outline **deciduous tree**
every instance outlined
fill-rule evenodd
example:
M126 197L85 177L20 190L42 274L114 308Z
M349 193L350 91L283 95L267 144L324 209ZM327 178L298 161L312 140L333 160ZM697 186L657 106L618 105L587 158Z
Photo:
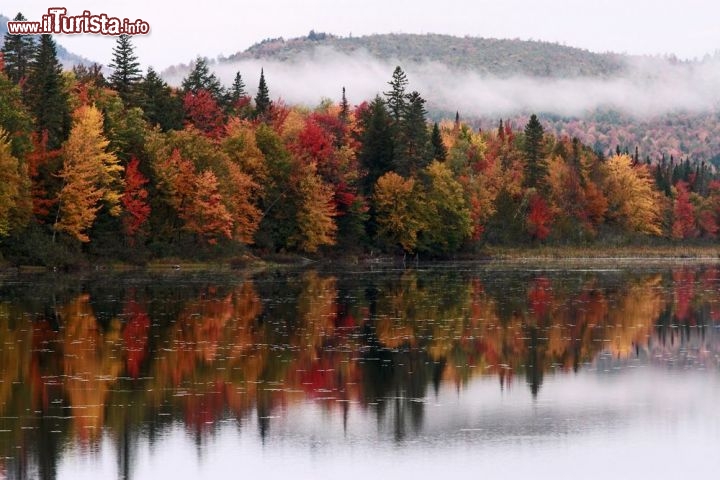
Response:
M63 167L58 176L63 180L63 186L59 194L59 211L54 227L56 231L64 232L82 242L90 242L87 231L93 224L99 210L104 206L110 215L117 216L120 212L120 200L123 183L120 176L123 170L114 154L107 151L108 142L102 135L102 114L94 107L85 106L78 109L74 115L74 124L67 142L63 146Z

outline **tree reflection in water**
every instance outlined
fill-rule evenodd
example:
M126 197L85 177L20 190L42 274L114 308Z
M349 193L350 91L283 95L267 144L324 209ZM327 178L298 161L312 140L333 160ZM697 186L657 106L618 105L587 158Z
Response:
M632 363L718 369L720 301L718 268L710 266L634 272L475 270L452 272L442 269L349 273L310 271L261 274L252 279L119 277L104 281L73 279L15 278L0 284L0 462L6 477L56 478L59 459L69 450L98 451L103 438L110 438L117 451L119 474L129 479L140 437L156 442L159 433L180 421L200 445L223 422L234 421L240 430L255 422L263 439L271 432L273 418L309 402L342 414L345 428L350 410L357 409L376 418L378 427L399 442L422 432L426 406L444 385L452 385L459 393L476 377L497 377L501 389L524 382L535 397L541 392L544 376L587 369L612 370Z

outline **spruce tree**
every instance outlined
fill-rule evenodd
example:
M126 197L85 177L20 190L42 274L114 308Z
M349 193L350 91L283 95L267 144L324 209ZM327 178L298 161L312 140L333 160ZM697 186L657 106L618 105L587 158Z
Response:
M433 154L433 159L440 161L445 161L447 156L447 150L443 142L438 124L436 121L433 126L431 137L431 142Z
M412 176L431 162L433 153L431 149L430 139L426 119L425 101L418 92L414 91L407 95L404 108L400 118L400 124L396 128L395 151L393 155L395 170L404 177Z
M135 54L130 35L124 34L118 37L115 48L113 50L113 58L108 68L115 69L110 77L110 85L117 91L124 103L126 108L136 106L138 102L136 93L136 89L141 79L141 71L137 56Z
M228 92L226 96L226 103L229 109L233 109L234 107L242 98L247 96L246 86L239 71L235 75L233 83Z
M264 71L261 67L261 72L258 89L255 99L255 113L257 117L263 117L269 113L271 107L271 103L269 95L269 91L265 79L264 75Z
M164 131L181 129L184 112L181 100L177 96L173 95L170 88L150 66L146 75L139 87L141 99L141 104L145 118L150 125L158 125Z
M548 166L544 157L543 142L544 130L536 115L532 114L529 121L524 130L525 135L523 148L526 162L526 172L525 185L529 188L536 188L541 190L546 187L546 181L548 173Z
M31 35L11 35L7 32L4 37L4 44L1 51L4 59L4 68L5 72L11 81L18 84L28 76L33 59L36 46L35 37ZM26 18L19 12L14 19L14 21L26 21Z
M58 148L67 137L70 129L70 115L68 101L68 94L65 89L62 76L62 68L57 56L56 45L50 34L43 34L40 38L40 43L31 69L28 76L28 85L27 94L29 107L36 120L36 130L41 133L47 130L48 138L48 148L53 149Z
M346 96L346 91L344 85L342 88L342 98L341 100L339 118L343 123L347 123L349 115L349 105Z
M214 73L210 72L207 62L204 58L198 57L192 70L182 82L182 88L185 93L190 92L196 94L201 90L207 90L216 101L221 101L223 98L223 89L221 84Z
M385 101L379 96L376 97L362 114L359 120L361 125L361 133L359 138L361 146L358 152L358 160L366 174L363 178L363 192L370 197L372 193L377 179L392 169L393 147L393 138L391 128L391 120L386 109Z
M393 73L392 80L388 83L391 87L390 91L384 93L387 99L387 104L395 124L395 126L399 124L406 105L406 96L405 91L408 81L406 75L399 65L397 66Z

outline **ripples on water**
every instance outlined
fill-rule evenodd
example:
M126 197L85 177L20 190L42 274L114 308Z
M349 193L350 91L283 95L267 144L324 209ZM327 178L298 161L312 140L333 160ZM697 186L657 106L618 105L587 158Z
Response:
M212 276L8 277L0 279L0 469L8 478L214 478L252 473L268 478L399 475L426 478L449 473L475 473L497 478L628 478L668 478L693 472L713 472L720 464L714 453L720 437L720 362L720 271L716 266L518 270L466 265L410 270L268 272L251 278Z

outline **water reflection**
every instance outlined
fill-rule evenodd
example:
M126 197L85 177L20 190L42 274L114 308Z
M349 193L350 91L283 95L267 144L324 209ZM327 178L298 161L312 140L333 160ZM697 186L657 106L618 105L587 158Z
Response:
M473 395L473 379L496 379L497 389L526 388L533 397L540 396L548 375L560 382L563 372L591 372L611 376L628 368L659 366L684 371L718 371L720 350L720 271L714 266L637 271L527 271L467 268L343 273L314 271L269 273L251 279L186 277L152 278L120 277L108 279L8 278L0 285L0 467L6 477L55 479L64 456L76 451L88 456L112 447L120 477L131 478L140 444L155 444L165 433L181 425L199 447L227 426L244 431L253 428L263 440L273 433L278 418L310 408L341 419L343 433L348 436L350 412L357 411L398 443L437 427L426 425L428 407L449 387L460 397ZM443 418L449 423L456 422L450 410Z

